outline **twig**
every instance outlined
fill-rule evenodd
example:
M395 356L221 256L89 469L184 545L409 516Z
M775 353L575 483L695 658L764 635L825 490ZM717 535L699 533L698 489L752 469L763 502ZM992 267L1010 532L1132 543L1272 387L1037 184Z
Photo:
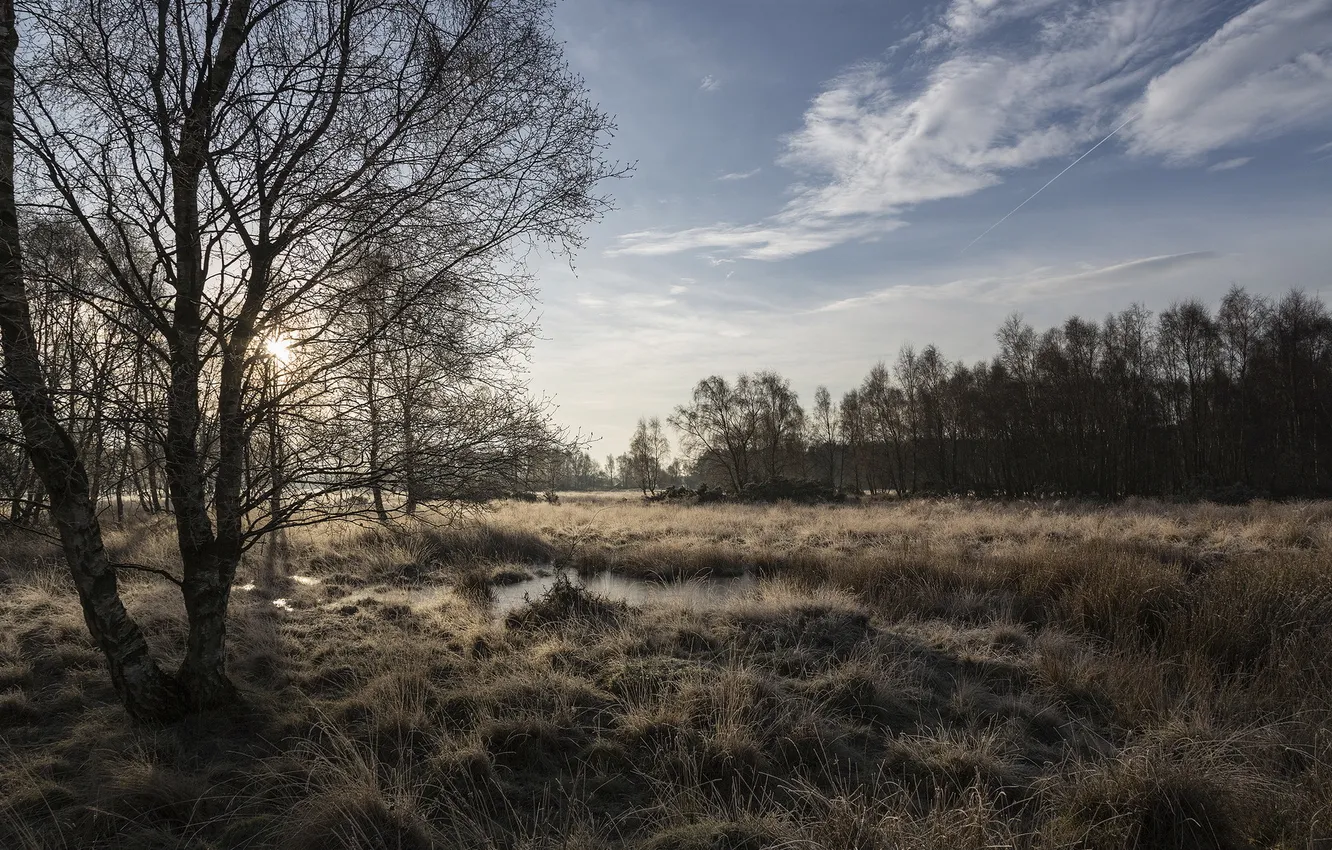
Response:
M156 574L165 578L183 589L183 581L177 578L165 570L138 564L121 562L123 563L112 563L110 566L115 569L129 569Z
M573 567L574 559L579 546L582 544L584 536L582 530L576 529L573 535L566 558L566 562L571 569ZM600 514L607 509L603 507L594 512L593 516L587 522L582 529L590 529L592 525Z
M15 522L5 517L0 517L0 528L11 529L23 533L29 534L52 541L56 543L60 543L61 539L57 534L53 534L25 524Z

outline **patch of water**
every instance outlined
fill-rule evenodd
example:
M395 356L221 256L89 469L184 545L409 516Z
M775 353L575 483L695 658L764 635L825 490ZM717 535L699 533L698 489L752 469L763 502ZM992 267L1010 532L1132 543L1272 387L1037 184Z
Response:
M594 594L610 600L635 605L666 603L680 605L693 610L707 610L756 591L759 581L751 574L727 578L706 578L675 582L652 581L627 577L607 572L583 578L571 570L538 569L535 577L511 584L492 587L492 613L500 619L510 612L544 595L561 575ZM456 597L447 585L430 587L395 588L390 591L378 591L367 588L356 593L357 598L370 597L389 602L428 607ZM295 610L289 598L269 599L274 608L287 612ZM318 578L294 575L292 579L296 584L308 587L321 583ZM259 591L254 582L236 586L235 590L253 593Z
M543 573L526 581L493 588L494 609L497 616L502 616L543 595L561 575L592 593L614 601L620 601L633 605L660 603L679 604L694 610L702 610L719 606L730 600L757 590L757 580L750 574L732 578L709 578L667 583L630 578L606 572L584 578L571 571L561 571Z

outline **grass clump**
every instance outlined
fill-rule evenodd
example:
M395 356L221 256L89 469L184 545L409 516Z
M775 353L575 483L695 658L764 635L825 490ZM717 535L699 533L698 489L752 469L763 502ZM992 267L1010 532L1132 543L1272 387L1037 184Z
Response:
M504 621L510 630L540 629L555 626L612 626L630 611L625 603L612 601L599 596L572 581L567 575L561 574L540 597L511 612Z

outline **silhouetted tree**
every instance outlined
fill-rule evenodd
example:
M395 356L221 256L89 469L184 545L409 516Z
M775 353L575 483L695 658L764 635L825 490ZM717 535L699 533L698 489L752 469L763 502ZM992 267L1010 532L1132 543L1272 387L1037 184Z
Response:
M820 386L816 389L814 407L810 422L810 440L814 447L822 456L820 465L826 474L826 482L833 487L839 486L837 475L839 428L839 410L826 386Z
M86 576L98 617L120 609L90 513L106 483L136 464L164 473L165 503L175 517L189 630L179 671L172 677L127 672L141 640L122 620L91 623L131 713L144 718L226 704L235 693L225 671L226 610L241 553L286 525L364 509L361 495L372 485L402 487L404 507L477 469L542 430L542 414L473 371L458 377L456 350L437 343L523 294L520 246L536 239L570 250L580 242L579 228L605 208L596 185L618 171L600 156L608 119L590 103L549 31L548 0L455 0L163 2L32 0L22 20L33 31L19 57L17 119L6 125L20 144L24 192L61 227L72 224L82 247L49 276L63 279L75 309L60 330L91 320L97 345L56 349L55 324L38 329L13 306L11 380L18 416L35 435L25 445L53 509L80 542L66 550L75 576ZM73 377L93 400L24 391L47 356L61 388ZM118 386L115 351L141 350L141 371L153 384L126 392ZM378 254L411 271L391 282L364 273L365 258ZM459 433L446 425L493 416L521 430ZM358 323L347 320L370 296L382 309ZM14 214L7 240L17 269L20 232ZM126 414L115 422L101 397L116 394ZM411 390L391 399L373 387L388 380ZM15 36L11 9L7 29L12 80ZM362 362L373 350L380 354L369 378ZM275 345L292 355L277 369Z
M665 436L658 416L647 419L640 418L631 440L628 456L631 470L637 484L645 495L654 495L660 485L669 451L669 442Z

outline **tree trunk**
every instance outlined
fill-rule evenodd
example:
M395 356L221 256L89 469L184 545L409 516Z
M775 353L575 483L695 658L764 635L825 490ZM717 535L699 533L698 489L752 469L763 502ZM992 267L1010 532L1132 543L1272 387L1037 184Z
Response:
M267 415L269 458L269 511L273 523L279 523L282 511L282 494L284 462L280 415L280 389L278 385L278 370L273 357L266 359L265 372L266 389L271 407ZM285 572L286 550L286 531L280 526L270 532L266 545L264 576L265 583L270 586Z
M406 493L404 508L407 515L414 515L418 505L419 491L416 450L416 436L414 414L414 403L405 397L402 406L403 424L404 480Z
M230 82L245 37L250 8L250 0L236 0L228 9L215 57L201 71L183 120L175 153L169 156L175 249L176 293L169 346L171 373L168 404L166 452L169 496L174 510L183 571L182 591L189 622L186 655L178 674L189 709L198 711L231 703L238 695L225 673L226 616L229 594L241 553L239 538L239 493L243 471L244 422L241 414L243 359L251 341L252 325L239 320L223 349L218 401L219 447L214 497L217 531L213 528L207 501L205 459L199 449L203 316L206 278L201 245L200 183L206 160L215 106ZM255 285L258 264L252 269L246 307L251 307L251 293L263 290ZM159 21L166 14L167 4L159 0ZM158 45L164 63L166 45Z
M382 444L382 425L378 399L378 359L373 340L368 347L368 367L366 379L366 394L369 418L369 460L373 506L379 522L386 523L390 520L385 506L383 494ZM369 299L368 307L367 335L372 337L379 332L379 321L373 299Z
M118 594L116 573L105 552L86 471L71 437L58 422L39 359L23 275L13 177L14 155L14 57L18 43L13 0L0 0L0 328L8 383L21 424L27 452L50 497L52 512L89 631L106 657L112 681L130 716L139 721L157 721L177 717L181 704L175 683L154 663L143 634L126 611Z
M187 578L183 586L183 594L190 627L184 660L178 673L189 710L195 711L224 706L235 701L238 695L235 688L226 675L226 618L231 586L235 576L236 560L215 552L207 552L192 564L184 565Z
M127 436L120 454L121 462L115 489L115 502L118 522L124 522L124 497L125 483L129 473L129 444Z

